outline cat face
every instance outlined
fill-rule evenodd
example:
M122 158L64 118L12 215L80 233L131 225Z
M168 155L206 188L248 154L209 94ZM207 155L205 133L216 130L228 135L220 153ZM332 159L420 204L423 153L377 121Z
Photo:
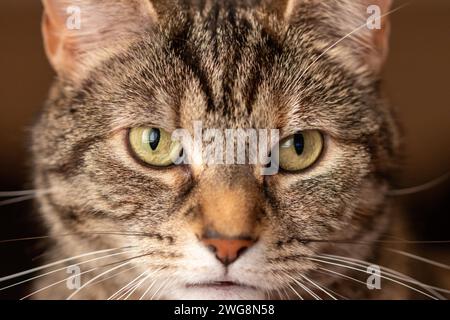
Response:
M310 258L317 254L350 250L344 246L335 247L332 240L374 240L385 225L387 178L394 162L397 145L395 122L380 95L378 73L385 50L385 27L375 31L363 28L355 36L335 44L343 36L365 22L365 1L331 1L325 5L317 1L305 1L223 4L207 1L204 6L140 1L119 1L115 4L86 0L79 1L81 20L80 30L64 30L65 1L45 1L44 32L49 58L59 75L43 113L33 132L36 186L52 190L39 198L40 210L53 233L79 233L75 239L60 240L62 250L83 251L132 246L139 251L129 260L137 275L147 270L151 276L149 296L165 298L223 299L230 298L261 299L298 285L302 275L312 275L317 266ZM163 136L181 128L193 135L196 121L205 129L277 129L282 142L299 135L308 141L308 132L316 132L320 138L320 151L309 165L298 170L280 168L276 175L261 175L261 164L219 164L195 163L157 166L145 157L157 150ZM133 129L139 139L145 131L150 142L140 156L131 140ZM352 249L352 254L363 256L370 247ZM181 146L185 157L193 158L192 151ZM388 1L376 1L385 10ZM208 141L201 140L202 147L208 148Z

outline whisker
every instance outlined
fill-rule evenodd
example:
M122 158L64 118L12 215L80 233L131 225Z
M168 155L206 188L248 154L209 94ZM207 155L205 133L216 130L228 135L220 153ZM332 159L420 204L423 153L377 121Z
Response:
M133 283L143 276L146 272L146 271L140 274L129 282L114 293L108 298L107 299L107 300L111 300L113 299L123 291L125 290Z
M349 245L360 245L371 246L381 244L381 245L386 244L404 244L408 245L409 244L413 245L420 244L450 244L450 240L432 240L428 241L424 240L425 241L419 240L384 240L362 241L356 241L349 239L324 239L302 238L297 239L297 241L307 243L309 242L324 243L342 244Z
M283 291L285 296L286 296L286 300L289 300L289 296L290 297L285 288L282 288ZM304 300L302 297L301 300Z
M264 300L270 300L270 295L267 290L264 290Z
M137 288L141 286L142 284L152 276L156 274L162 270L163 268L161 267L154 271L149 274L137 285L130 294L130 295L129 295L124 299L127 299L135 292Z
M160 268L156 270L145 276L140 282L136 284L131 286L126 292L119 297L118 298L117 300L119 300L125 296L124 300L127 300L143 283L152 276L162 270L164 268ZM148 273L148 271L146 271L142 274Z
M176 279L172 278L173 272L171 276L170 274L168 280L166 283L163 287L164 289L169 288L175 283L176 283ZM159 294L155 296L155 299L161 299L163 295L163 291L161 288L158 293Z
M366 273L366 270L353 267L339 263L336 263L321 259L314 258L310 257L304 257L307 259L314 261L337 266L361 272ZM380 277L389 281L391 281L405 287L422 294L432 299L436 300L439 299L418 289L396 280L383 275L380 275Z
M130 267L113 274L110 276L106 277L103 279L97 281L90 284L90 286L93 286L97 284L105 281L115 277L121 274L136 268L139 267L136 265L131 267Z
M120 299L126 300L136 291L138 287L144 283L146 279L147 279L152 275L148 275L148 271L146 270L137 278L139 279L143 276L144 276L143 279L135 281L133 282L137 282L129 285L129 286L122 295L121 295L115 300L122 300Z
M129 261L130 262L135 259L150 255L152 253L144 253L146 254L139 255L126 259L116 262L104 265L101 267L105 267L117 264L125 261ZM137 265L132 267L131 267L121 271L109 277L103 279L99 281L94 282L90 284L88 283L85 284L85 287L101 282L106 281L106 280L116 276L121 273L138 267ZM108 300L112 300L115 295L120 294L119 291L121 291L126 290L129 285L133 282L139 279L145 272L141 274L136 278L120 289L107 299ZM162 270L162 268L160 268L160 269L154 272L154 273L160 270ZM121 295L120 299L123 295ZM109 270L112 271L114 270Z
M287 283L287 284L289 287L294 293L295 294L299 297L300 300L304 300L304 298L292 287L290 283ZM289 296L286 293L285 291L285 293L288 300Z
M25 283L38 279L57 272L59 271L66 270L67 266L57 269L26 279L7 286L0 288L0 291L19 285ZM136 250L129 250L127 251L121 252L107 255L99 257L78 263L77 265L81 265L94 261L107 258L118 255L129 253L134 251Z
M34 292L20 299L21 300L25 299L35 294L43 291L68 280L76 276L77 276L95 271L95 270L104 268L110 265L111 264L106 264L96 267L92 268L77 275L73 275L49 285ZM116 276L123 272L128 271L132 269L137 268L137 266L132 266L113 275L104 279L86 285L86 287L94 285L107 280ZM92 261L104 258L107 258L115 255L133 252L133 250L129 250L129 251L122 252L110 255L104 256L99 258L93 259L77 264L78 265L84 264ZM122 261L115 262L116 264L124 261L125 260L120 260ZM59 271L64 269L66 268L62 268L60 269L54 271Z
M338 300L337 299L323 288L313 281L304 275L300 275L302 278L309 282L314 286L326 294L334 300Z
M156 281L155 279L147 288L144 293L143 293L139 299L139 300L143 300L144 298L151 289L155 283Z
M336 296L343 300L350 300L350 298L339 293L329 288L326 288L326 290L330 292ZM322 286L323 288L323 285Z
M168 278L164 281L163 281L162 285L159 287L151 297L150 300L153 300L160 290L164 287L169 283L170 278Z
M311 270L311 271L323 274L332 275L333 275L334 271L333 270L325 269L327 268L318 267L317 269ZM329 288L326 288L326 291L327 290L340 298L344 300L349 300L350 298L343 295ZM346 276L347 275L341 274L336 272L338 277ZM354 280L358 281L360 280L353 278ZM366 283L359 281L362 283L365 285ZM331 272L326 272L323 270L329 271ZM320 286L324 287L323 285ZM351 278L350 276L349 278ZM319 270L320 269L322 270Z
M0 191L0 198L3 197L13 197L29 195L43 193L50 191L50 189L32 189L34 190L29 190L11 191Z
M367 283L358 279L333 270L321 267L317 267L319 268L312 270L316 272L321 272L323 273L336 275L339 277L348 279L356 282L361 284L365 286L367 285Z
M440 291L446 293L450 293L449 290L429 285L421 282L407 275L387 267L381 266L380 267L383 273L395 279L401 280L409 283L417 285L422 288L433 294L440 299L446 299L445 297L435 291ZM351 265L355 265L361 267L366 267L372 264L369 262L357 259L340 256L334 255L324 255L320 257L350 264ZM354 263L358 261L360 263Z
M73 260L96 254L114 251L123 249L132 248L132 246L127 246L129 247L122 247L110 249L105 249L91 252L82 254L68 258L63 259L41 266L33 268L6 276L0 278L0 282L6 281L11 279L32 273L38 271L43 270L43 269L57 265Z
M32 195L27 195L14 198L6 200L0 201L0 207L3 206L5 206L11 204L22 202L33 199L37 196L34 194Z
M289 301L289 296L284 287L280 288L276 288L276 290L278 294L280 299L284 299L284 297L282 295L281 290L283 290L287 301L288 299ZM272 270L269 270L269 271L274 277L279 279L280 280L284 280L279 275ZM296 295L299 296L298 292L297 291ZM300 299L303 300L303 298ZM289 283L288 284L289 286Z
M280 293L280 299L290 300L289 299L289 295L286 290L286 288L282 287L281 290L283 290L284 296L287 298L285 298L281 295L281 291L280 290L276 290ZM297 291L296 295L299 296L300 300L304 300L303 298L297 290L296 293ZM276 273L272 271L272 274L276 277L280 278ZM289 286L289 283L288 284Z
M74 291L73 293L68 296L66 300L70 300L79 292L88 285L97 279L102 277L102 276L120 268L131 263L131 261L127 261L123 263L122 263L117 266L111 268L105 271L91 279L79 288Z
M442 263L426 258L407 252L400 250L387 248L386 250L400 254L406 256L415 260L421 261L437 267L442 268L448 270L450 270L450 265L449 265Z
M144 293L143 293L139 299L139 300L143 300L144 298L153 287L157 280L155 279L148 287Z
M287 273L283 273L292 280L298 285L305 291L309 294L314 298L317 300L322 300L321 298L312 291L305 285L302 283L301 283L299 279L296 279L291 276Z
M54 235L34 236L19 238L8 239L0 240L0 244L14 242L24 241L39 240L55 238L62 237L74 236L93 235L109 235L126 236L147 237L151 237L155 235L147 232L133 232L111 231L92 231L90 232L79 232L59 234Z
M428 284L423 283L407 275L400 272L384 266L380 266L381 270L386 274L394 278L406 281L407 282L418 285L425 289L430 289L443 292L444 293L450 293L450 290L433 286ZM342 262L345 262L352 265L356 265L362 267L367 267L373 263L357 259L335 255L326 254L321 257Z
M431 189L440 184L444 182L450 178L450 172L448 172L443 175L428 182L421 185L416 186L408 188L400 189L394 189L389 191L388 194L390 196L403 196L417 193Z
M19 299L19 300L23 300L28 298L38 293L57 285L64 282L68 281L68 280L80 275L84 274L89 273L98 269L102 267L95 267L80 273L76 275L72 275L66 278L51 284L37 290Z

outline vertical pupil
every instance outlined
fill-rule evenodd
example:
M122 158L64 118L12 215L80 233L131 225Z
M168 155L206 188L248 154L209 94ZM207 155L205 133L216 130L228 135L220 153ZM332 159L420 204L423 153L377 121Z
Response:
M297 155L301 155L303 153L304 149L304 138L302 134L300 133L294 135L294 147L297 154Z
M149 144L152 150L156 150L160 141L160 130L158 129L152 128L149 135Z

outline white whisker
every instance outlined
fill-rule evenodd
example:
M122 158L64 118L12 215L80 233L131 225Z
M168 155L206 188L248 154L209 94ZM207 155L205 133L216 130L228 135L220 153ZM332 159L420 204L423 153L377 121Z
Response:
M32 190L28 190L12 191L1 191L0 194L0 198L3 197L13 197L29 195L33 195L41 193L45 193L49 191L51 189L36 189Z
M31 278L30 278L20 282L0 289L1 290L8 288L27 282L43 277L49 274L50 274L67 269L67 267L65 267ZM21 298L21 300L29 297L30 296L49 288L50 288L60 283L68 280L72 278L77 275L74 275L67 278L49 285L43 288L38 290L33 293ZM133 252L133 250L129 250L129 251L122 252L104 256L86 261L84 261L81 263L77 264L77 266L98 260L111 257L117 255ZM101 265L103 266L95 267L87 271L81 272L79 275L83 274L99 269L106 267L105 265ZM107 280L105 279L102 280L91 284L89 285L93 285L102 281ZM134 267L133 267L123 271L125 271L134 268ZM116 274L112 276L112 277L118 275ZM111 278L111 277L108 277L108 279Z
M72 275L66 278L51 284L46 286L31 293L19 299L22 300L27 299L27 298L52 287L64 282L67 282L68 280L78 276L80 276L84 274L89 273L98 269L102 267L96 267L80 273L76 275Z
M313 271L319 273L330 275L336 275L339 277L344 278L346 275L335 272L332 270L320 267L318 268L311 271ZM344 300L349 300L349 298L327 287L328 288L325 288L322 284L321 286L323 287L327 290L335 295L340 298ZM363 283L365 285L367 284L361 281L359 282ZM358 281L360 280L352 278L355 280Z
M129 292L127 296L123 299L126 300L142 285L142 284L153 275L163 269L161 268L158 269L152 272L146 276L137 284L132 287L128 292ZM148 273L148 271L143 272L146 273Z
M402 189L393 189L388 192L389 197L390 196L402 196L421 192L427 190L428 190L440 184L450 178L450 172L447 172L447 173L439 177L421 185Z
M144 298L147 294L152 288L156 282L156 280L154 280L148 287L144 293L143 293L139 299L139 300L143 300Z
M277 288L276 291L278 292L280 299L284 299L283 295L282 294L281 290L283 290L285 297L286 300L289 300L289 295L287 292L285 287L280 288L282 289ZM284 279L279 275L275 273L275 272L271 270L270 272L274 277L279 279L281 281ZM296 295L302 300L304 300L302 296L301 298L301 295L291 287L291 291L292 289ZM288 286L290 286L289 283L288 284L287 282ZM286 272L282 272L283 274Z
M59 271L66 270L67 266L57 269L26 279L4 287L0 288L0 291L19 285L25 283L32 281L57 272ZM77 264L78 266L81 265L95 261L107 258L114 256L128 253L133 252L140 249L136 249L134 250L130 250L112 254L107 255L84 261Z
M155 279L147 288L143 294L139 298L139 300L143 300L144 298L147 294L153 287L155 284L157 279ZM156 269L152 274L155 274L162 270L164 268L158 268L160 269Z
M336 263L321 259L309 257L305 257L305 259L308 259L314 261L332 265L338 266L352 270L358 271L361 272L366 273L366 270L357 268L342 264L343 263ZM381 278L391 281L405 287L422 294L432 299L438 300L436 299L439 299L418 289L408 285L404 283L391 278L383 275L380 275Z
M309 294L314 298L317 300L323 300L317 295L305 285L302 283L301 283L299 279L296 279L289 275L290 274L285 273L285 275L291 279L305 291Z
M289 288L298 296L300 300L304 300L304 298L299 294L301 293L299 293L288 283ZM289 297L288 294L287 297Z
M129 282L122 287L114 293L109 297L108 296L107 300L111 300L113 299L124 291L131 285L143 276L146 272L145 270L144 272L140 274Z
M136 290L138 288L147 280L152 276L162 270L164 268L158 268L158 269L152 272L141 281L136 288L134 288L130 295L134 293ZM129 297L128 295L126 299L130 298Z
M117 300L122 300L120 299L127 300L137 289L148 277L148 271L146 270L137 277L133 282L128 285L128 288L125 289L122 294L115 299ZM143 279L140 278L144 277L143 278Z
M286 298L286 300L289 300L289 295L284 287L282 289ZM303 298L300 299L303 300ZM299 293L298 295L300 295Z
M114 251L123 249L132 248L132 246L127 246L129 247L122 247L110 249L105 249L86 253L68 258L63 259L41 266L30 269L20 272L6 276L0 278L0 282L6 281L11 279L25 275L51 267L57 265L62 264L66 262L74 260L88 256L97 254L102 253Z
M428 291L436 296L441 299L446 299L438 293L433 291L440 291L446 293L450 293L450 290L445 289L429 285L421 282L409 276L397 271L384 266L380 266L381 270L386 274L396 279L404 281L413 284L417 285ZM372 263L357 259L340 256L334 255L330 255L326 254L321 257L326 258L333 260L343 262L361 267L366 267Z
M155 279L149 286L139 299L139 300L143 300L144 298L147 294L152 288L156 282L157 279ZM154 274L162 270L164 268L160 268L156 270L153 274Z
M89 286L93 286L97 284L105 281L115 277L130 270L134 269L138 267L137 265L130 267L113 274L112 275L99 280L90 284Z
M37 196L35 195L24 195L26 196L22 196L6 200L0 201L0 206L5 206L11 204L22 202L33 199Z
M319 285L304 275L300 275L302 278L309 282L314 286L326 294L334 300L337 300L337 298L335 297Z
M356 282L361 284L365 286L367 285L367 283L358 279L333 270L321 267L317 267L319 268L313 271L319 272L323 272L323 273L336 275L342 278L345 278Z
M68 296L66 300L70 300L71 299L79 292L84 288L97 279L100 278L106 274L107 274L122 267L131 263L133 261L128 261L126 262L125 262L109 269L105 271L91 279L79 288L75 290L72 294Z
M446 264L442 263L429 259L423 257L407 252L400 250L387 248L386 250L400 254L416 260L424 262L434 266L448 270L450 270L450 266Z
M170 278L168 278L164 281L163 282L161 286L160 286L150 298L150 300L154 300L152 299L155 298L159 291L163 289L162 288L166 286L167 282L168 284L170 280Z

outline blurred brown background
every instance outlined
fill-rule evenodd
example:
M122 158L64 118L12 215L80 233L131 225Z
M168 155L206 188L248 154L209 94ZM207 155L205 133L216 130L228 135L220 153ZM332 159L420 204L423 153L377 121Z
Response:
M450 0L420 0L390 16L393 25L390 56L384 73L385 83L393 104L397 107L405 132L406 152L404 169L397 179L397 186L402 187L420 184L441 175L449 170L450 165L450 80ZM39 0L0 0L0 7L0 101L1 105L0 128L0 190L19 190L30 187L29 148L29 128L41 108L54 74L48 64L43 50L40 29L41 5ZM450 185L447 181L427 191L398 199L404 204L417 233L415 238L423 240L450 239L449 191ZM33 213L30 202L0 207L0 239L38 235L43 231L33 222ZM0 268L0 276L26 268L36 254L35 243L27 242L0 243L0 258L3 262ZM440 252L447 253L449 248L444 246ZM396 5L403 4L397 0Z

